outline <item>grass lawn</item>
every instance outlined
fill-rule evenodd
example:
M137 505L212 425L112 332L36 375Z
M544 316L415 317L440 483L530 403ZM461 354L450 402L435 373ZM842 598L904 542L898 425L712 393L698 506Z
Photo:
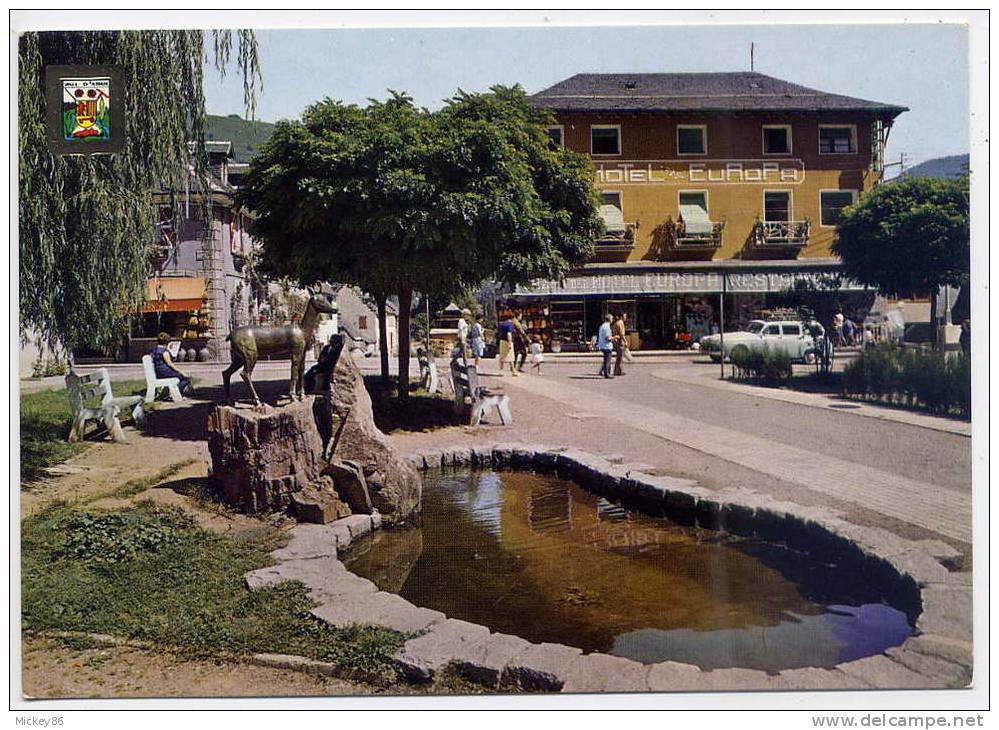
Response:
M244 573L272 563L266 553L278 547L275 530L262 524L260 529L231 536L216 535L198 527L184 511L142 502L127 508L109 511L77 509L58 503L22 521L22 628L27 631L63 630L102 633L149 641L193 658L267 652L301 655L375 673L388 672L390 657L403 645L407 635L373 627L333 628L307 613L312 604L302 583L292 582L252 593L244 587Z
M69 443L67 439L71 424L68 394L64 388L56 390L48 390L20 395L20 449L22 486L35 481L43 476L46 468L63 462L88 447L85 442ZM145 393L145 380L130 380L112 383L115 395L122 395ZM88 424L88 433L93 433L93 424Z

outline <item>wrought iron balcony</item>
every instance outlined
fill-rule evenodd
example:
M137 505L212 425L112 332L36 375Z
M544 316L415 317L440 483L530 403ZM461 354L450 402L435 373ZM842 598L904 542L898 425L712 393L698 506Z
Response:
M802 221L757 221L753 233L753 242L756 247L802 247L807 244L810 234L810 220L806 219Z
M635 231L636 227L635 224L626 224L623 230L617 230L605 231L595 242L596 251L629 251L634 248Z
M724 227L724 222L717 223L712 222L711 231L697 232L688 231L685 221L681 219L675 223L675 231L674 238L676 247L682 249L701 249L705 248L714 249L720 248L722 240L722 234Z

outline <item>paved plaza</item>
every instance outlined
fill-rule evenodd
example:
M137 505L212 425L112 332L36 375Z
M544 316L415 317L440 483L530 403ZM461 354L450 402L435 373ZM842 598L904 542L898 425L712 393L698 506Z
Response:
M392 434L392 439L402 450L504 441L579 447L611 458L646 464L662 474L694 479L707 489L745 488L781 500L838 508L853 522L882 526L906 537L942 539L971 557L971 428L968 422L870 404L860 404L827 395L759 387L719 379L719 365L690 353L639 357L626 366L626 375L609 381L597 376L597 356L548 357L543 375L497 376L495 361L482 362L483 384L503 388L511 395L515 424L505 427L495 423L476 428L456 426L429 432ZM220 384L219 364L187 362L186 367L202 387ZM259 381L284 380L289 366L285 361L259 363L254 378ZM142 377L140 365L112 365L114 380ZM61 378L22 382L24 392L46 387L61 387ZM357 359L365 373L378 372L378 358ZM238 380L233 384L237 397L243 385ZM447 363L441 359L438 369L446 373Z

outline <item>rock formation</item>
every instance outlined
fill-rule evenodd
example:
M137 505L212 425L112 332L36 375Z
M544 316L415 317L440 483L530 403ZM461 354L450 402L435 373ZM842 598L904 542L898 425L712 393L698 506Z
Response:
M357 514L369 514L373 513L373 507L362 467L355 462L334 460L324 468L323 474L330 478L339 497L349 505L351 512Z
M390 445L387 437L375 426L370 397L365 387L362 375L353 358L348 356L340 358L334 371L331 399L316 399L316 409L327 407L338 416L334 419L339 428L339 415L347 413L347 419L330 459L349 460L361 466L372 506L380 512L386 521L397 524L418 521L421 501L422 482L419 474L411 464L397 455Z
M350 506L341 499L334 485L334 480L328 476L320 476L317 480L300 491L291 494L291 512L299 522L326 524L353 514Z
M209 451L211 455L213 476L220 482L223 500L247 512L257 512L287 507L292 495L319 478L322 465L319 458L321 443L313 416L311 398L277 408L265 405L257 408L218 406L210 413L207 426Z

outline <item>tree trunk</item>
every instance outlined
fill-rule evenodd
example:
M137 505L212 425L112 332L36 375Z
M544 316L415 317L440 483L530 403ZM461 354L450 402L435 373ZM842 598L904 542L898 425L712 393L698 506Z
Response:
M932 287L930 294L930 317L932 325L931 330L931 343L934 349L939 349L939 336L938 297L939 291L939 287Z
M410 346L410 326L412 302L412 289L402 287L399 291L399 345L398 362L399 366L398 379L398 396L401 401L408 399L409 381Z
M382 294L375 294L376 301L379 331L379 340L380 360L382 379L386 385L389 381L389 359L387 329L386 302L386 296Z

